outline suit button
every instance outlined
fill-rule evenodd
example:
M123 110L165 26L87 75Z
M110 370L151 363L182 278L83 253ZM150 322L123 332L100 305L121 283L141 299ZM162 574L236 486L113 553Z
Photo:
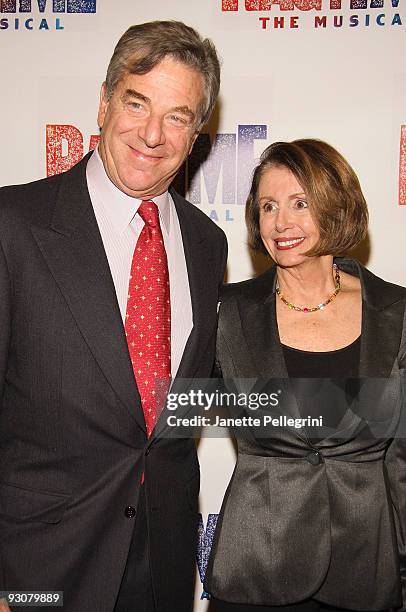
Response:
M319 451L312 451L312 452L308 454L305 458L310 464L315 465L319 465L322 461L322 457Z
M136 511L134 507L132 506L128 506L127 508L126 506L124 513L127 518L134 518L136 514Z

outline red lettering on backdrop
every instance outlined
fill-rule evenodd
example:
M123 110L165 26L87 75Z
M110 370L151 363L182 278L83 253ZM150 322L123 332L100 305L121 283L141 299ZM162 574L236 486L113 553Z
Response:
M322 27L324 27L325 28L327 24L327 16L325 15L321 16L317 15L315 17L315 28Z
M273 4L279 4L281 10L294 10L295 6L298 10L307 11L312 9L321 10L322 8L322 0L245 0L245 11L270 11ZM222 11L239 11L239 5L238 0L222 0ZM330 8L334 9L341 8L341 0L330 0ZM262 21L262 28L266 30L266 24Z
M46 168L47 176L51 176L68 170L82 159L84 153L83 136L79 129L71 125L50 125L49 123L46 127ZM90 135L89 151L94 150L100 141L100 135ZM64 155L64 142L66 152Z
M270 17L259 17L259 21L262 22L262 29L267 29L267 22L270 21Z
M272 5L279 5L280 10L294 10L296 8L302 11L308 11L312 9L321 10L322 8L322 0L245 0L245 11L269 11L272 9ZM239 5L237 0L222 0L222 11L238 11ZM341 7L341 0L330 0L331 8L336 8L339 4ZM263 29L267 29L265 23L262 24Z
M302 11L307 11L312 9L321 10L322 8L322 0L295 0L295 4L296 8Z
M91 135L90 139L89 150L90 151L94 150L98 144L100 140L100 135Z
M271 10L271 7L273 3L272 0L245 0L245 9L248 11L256 11Z
M399 205L406 205L406 125L401 126L400 146L399 169L399 196L398 194L399 201Z
M47 176L51 176L68 170L83 158L83 137L81 132L75 127L71 125L46 125L46 166ZM63 143L65 142L67 153L63 155Z
M271 10L273 4L274 5L279 4L280 10L294 10L295 6L294 0L246 0L245 6L247 11L252 11Z
M273 4L279 4L280 6L280 10L294 10L295 6L295 4L293 0L273 0L272 3Z
M222 11L238 11L238 0L222 0Z

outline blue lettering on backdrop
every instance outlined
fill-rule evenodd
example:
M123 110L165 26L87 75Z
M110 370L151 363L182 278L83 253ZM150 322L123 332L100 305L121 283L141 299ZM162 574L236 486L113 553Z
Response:
M215 530L218 518L218 514L208 514L206 529L205 530L202 515L199 515L198 532L198 544L197 563L201 582L203 583L213 542ZM209 598L208 594L204 590L200 599L205 599Z
M96 13L96 0L67 0L67 13Z
M96 13L96 0L53 0L52 5L52 11L55 13ZM42 14L51 3L46 0L35 0L35 3L30 0L19 0L18 7L18 12L23 13L31 12L37 8ZM0 0L0 12L5 13L13 13L17 12L17 0Z
M6 18L0 19L0 30L7 29L14 24L14 30L20 30L20 25L27 30L31 31L37 28L39 30L48 30L52 29L47 19L43 18L37 23L34 23L34 19L30 17L30 18L24 20L17 17L11 22ZM55 18L55 30L64 30L64 27L61 23L60 18Z
M4 13L9 12L16 12L16 2L12 0L0 0L0 12Z
M181 172L176 182L176 188L184 194L187 190L187 198L194 204L200 204L202 200L201 186L203 180L209 204L214 204L217 198L224 205L237 204L244 205L248 194L252 173L257 161L254 155L254 144L256 140L265 140L267 136L267 125L238 125L238 135L231 133L217 134L212 145L208 134L200 134L197 139L188 161L187 182L185 169ZM221 175L222 179L222 191L221 198L217 193ZM218 221L218 214L213 210L209 217ZM228 220L232 220L228 212Z
M254 140L263 140L267 138L267 125L239 125L238 130L238 155L237 166L238 170L237 183L237 203L244 205L248 194L253 170L255 165L254 150Z
M32 12L32 4L31 0L20 0L19 7L19 12ZM45 10L47 2L47 0L37 0L37 2L36 2L39 12L43 13Z
M198 138L188 165L189 175L191 177L189 190L189 196L192 203L201 203L201 175L205 183L208 201L212 205L215 201L217 188L221 170L222 172L222 202L225 204L234 204L236 191L236 134L217 134L212 147L209 134L201 134Z

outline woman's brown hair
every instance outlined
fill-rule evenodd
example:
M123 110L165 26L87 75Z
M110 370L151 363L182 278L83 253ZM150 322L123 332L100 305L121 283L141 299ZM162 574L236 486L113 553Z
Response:
M245 215L250 245L253 249L267 253L260 235L259 224L260 210L257 196L261 178L271 166L282 166L288 168L295 176L308 198L310 211L319 229L320 239L314 247L306 252L306 256L341 255L357 246L366 236L368 224L368 209L356 174L344 157L330 145L322 141L314 139L303 139L290 142L275 142L265 149L254 172L250 192L247 199Z

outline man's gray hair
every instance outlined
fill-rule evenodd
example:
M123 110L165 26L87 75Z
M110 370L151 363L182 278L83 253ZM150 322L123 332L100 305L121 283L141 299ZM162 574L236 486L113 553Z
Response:
M117 85L126 74L146 74L162 61L167 56L192 68L202 75L205 85L205 97L199 110L198 129L208 120L214 107L220 86L220 64L215 47L211 40L207 38L203 39L197 31L181 22L175 21L154 21L130 27L118 41L108 67L106 79L106 96L110 99Z

